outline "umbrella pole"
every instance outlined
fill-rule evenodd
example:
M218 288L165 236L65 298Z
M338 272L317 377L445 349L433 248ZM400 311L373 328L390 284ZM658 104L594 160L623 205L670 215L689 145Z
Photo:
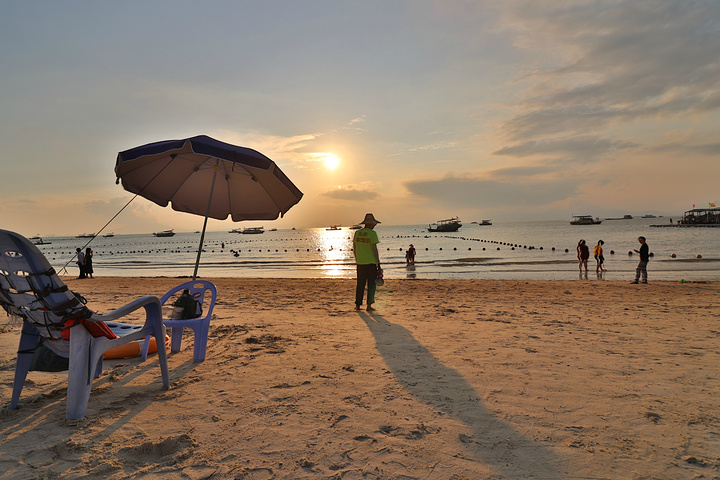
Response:
M214 166L214 173L207 207L202 231L197 255L196 262L193 275L193 281L197 280L197 276L201 254L204 242L204 238L210 209L214 190L215 182L219 168L218 166Z

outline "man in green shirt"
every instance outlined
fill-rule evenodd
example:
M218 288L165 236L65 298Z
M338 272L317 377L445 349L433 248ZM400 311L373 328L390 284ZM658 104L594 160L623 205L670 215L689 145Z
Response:
M357 266L357 279L355 309L359 310L363 302L365 287L367 284L367 311L373 311L374 298L376 287L375 280L380 264L377 246L379 242L377 234L373 229L380 222L375 219L372 213L367 213L362 223L365 227L356 231L353 240L353 250Z

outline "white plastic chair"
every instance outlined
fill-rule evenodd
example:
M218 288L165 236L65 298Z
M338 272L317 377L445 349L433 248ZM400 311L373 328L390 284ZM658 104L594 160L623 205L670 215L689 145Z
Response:
M162 322L160 300L154 296L141 297L118 309L103 315L92 312L69 290L37 247L21 235L7 230L0 230L0 304L8 314L20 317L23 321L10 409L16 408L35 350L43 344L59 356L69 359L66 418L83 418L86 412L93 380L101 373L103 353L110 349L151 335L156 338L163 387L169 388L169 379L165 347L165 327ZM117 338L103 322L120 318L142 307L146 311L145 325L136 332Z

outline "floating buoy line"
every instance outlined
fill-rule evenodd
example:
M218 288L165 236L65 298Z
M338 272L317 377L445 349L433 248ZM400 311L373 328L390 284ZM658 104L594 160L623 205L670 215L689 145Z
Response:
M301 248L294 246L283 245L277 248L258 248L251 245L257 242L289 242L296 243L302 240L297 238L243 239L228 241L207 242L202 252L221 253L227 253L237 258L244 253L276 253L345 252L352 258L352 237L337 238L338 242L345 240L346 244L342 247L331 246L324 248ZM148 242L148 244L169 245L164 247L137 249L130 249L119 244L111 244L93 249L94 257L132 255L192 254L197 252L197 244L185 242L169 242ZM481 247L482 251L499 251L506 249L513 251L520 249L530 251L536 250L545 251L544 247L513 242L447 235L399 235L392 238L401 239L419 239L440 238L487 244ZM59 260L65 256L71 257L75 255L74 249L66 247L49 247L43 250L47 257L53 260ZM554 252L575 253L575 247L558 249L554 246L548 250ZM416 250L431 251L429 247L420 247ZM247 244L247 248L237 248L237 244ZM700 259L704 258L700 253L691 258ZM609 255L615 255L615 250L609 250ZM406 248L400 247L396 251L403 252ZM630 249L627 256L631 256L635 253ZM473 246L468 246L466 251L472 251ZM678 256L673 253L669 257L674 259ZM454 246L451 251L458 251L458 247ZM386 247L387 252L396 248ZM444 251L442 246L435 251ZM654 253L650 252L649 256L654 257ZM117 246L117 250L112 249Z

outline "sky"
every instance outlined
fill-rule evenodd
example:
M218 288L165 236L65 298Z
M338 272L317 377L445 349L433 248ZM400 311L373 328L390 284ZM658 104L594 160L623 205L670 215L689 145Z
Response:
M154 0L110 2L66 0L62 2L0 0L0 227L28 235L73 235L98 231L133 197L114 181L117 152L152 142L203 135L255 149L274 160L305 196L280 220L255 222L209 221L209 231L262 225L267 228L318 227L359 223L369 211L385 225L425 224L458 215L465 223L489 218L496 222L567 219L578 214L602 217L650 214L678 216L685 210L720 200L720 0L434 0L271 0L185 1ZM137 198L104 230L117 233L146 233L171 228L184 232L201 229L203 219Z

